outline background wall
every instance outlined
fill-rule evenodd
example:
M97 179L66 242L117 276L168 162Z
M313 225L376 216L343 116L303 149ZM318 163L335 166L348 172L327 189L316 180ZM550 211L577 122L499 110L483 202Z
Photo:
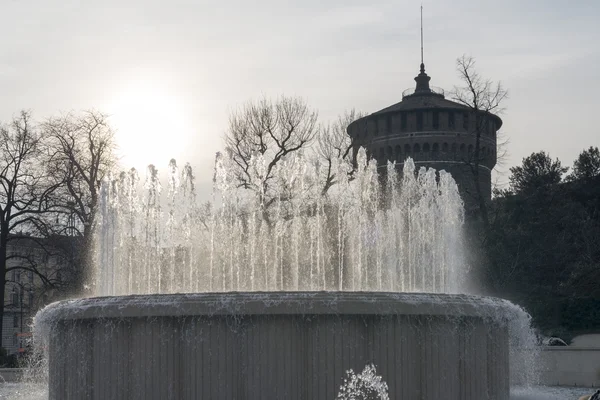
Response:
M587 387L600 387L600 348L594 347L582 347L569 346L565 347L544 347L541 352L540 356L543 369L541 375L541 384L546 385L574 386Z

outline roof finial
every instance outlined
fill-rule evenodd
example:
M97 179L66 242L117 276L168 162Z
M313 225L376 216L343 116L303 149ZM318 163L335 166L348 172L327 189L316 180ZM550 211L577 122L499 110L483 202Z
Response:
M420 7L421 13L420 17L421 19L421 69L422 71L420 72L423 72L424 68L423 46L423 7L421 3L421 9Z

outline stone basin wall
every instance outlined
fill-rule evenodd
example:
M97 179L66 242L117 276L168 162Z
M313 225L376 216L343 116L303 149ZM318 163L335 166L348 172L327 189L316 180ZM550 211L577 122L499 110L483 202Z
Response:
M473 296L384 293L319 293L238 293L110 297L61 302L50 306L39 315L36 322L48 344L50 399L327 399L335 399L348 369L361 372L365 366L372 363L388 386L390 399L484 399L507 400L509 393L509 343L507 322L502 316L502 302Z

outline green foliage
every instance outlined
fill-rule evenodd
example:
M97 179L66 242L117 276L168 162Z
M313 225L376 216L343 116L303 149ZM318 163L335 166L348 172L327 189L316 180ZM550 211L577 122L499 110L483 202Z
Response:
M573 170L572 174L568 176L568 180L572 181L590 179L600 175L600 150L596 147L589 146L589 149L582 151L574 162Z
M509 177L511 190L516 193L528 194L557 184L562 180L562 175L568 171L568 167L562 167L561 163L557 158L554 162L550 156L543 151L537 153L533 153L529 156L523 159L522 165L510 168L511 176Z
M598 329L600 322L600 298L570 298L561 305L561 319L565 328L575 331L584 331Z
M522 175L510 181L515 183L515 195L509 191L497 192L491 208L491 220L489 231L485 233L484 253L486 254L484 279L492 294L510 299L525 307L533 315L535 325L544 332L600 330L600 236L600 176L583 181L560 182L560 175L565 171L558 160L552 161L544 152L536 153L524 160L524 165L510 170Z

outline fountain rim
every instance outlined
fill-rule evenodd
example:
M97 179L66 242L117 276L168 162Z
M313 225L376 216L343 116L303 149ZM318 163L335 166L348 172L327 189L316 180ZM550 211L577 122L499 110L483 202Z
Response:
M269 315L417 315L459 317L488 317L493 319L504 318L510 319L510 309L515 306L508 301L500 298L460 294L359 291L355 292L337 291L288 291L260 292L223 292L158 294L94 297L59 301L49 305L39 312L35 319L38 323L54 323L60 320L106 319L111 318L195 317Z

